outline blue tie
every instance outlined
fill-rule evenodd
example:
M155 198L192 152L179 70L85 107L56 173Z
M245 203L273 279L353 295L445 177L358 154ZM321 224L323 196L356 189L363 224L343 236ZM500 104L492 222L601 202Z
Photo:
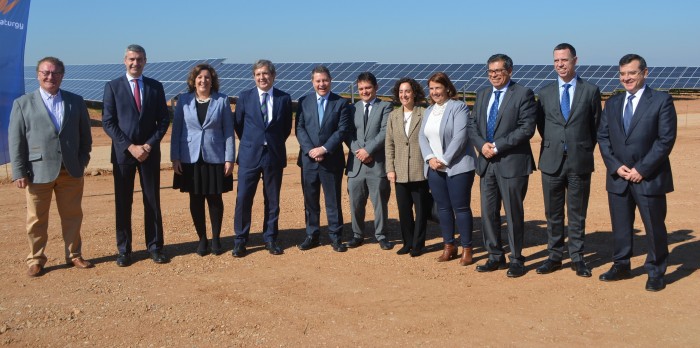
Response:
M487 142L493 142L494 138L495 128L496 124L499 105L499 98L502 91L494 91L494 101L489 111L487 123Z
M318 100L318 117L319 125L321 125L323 119L324 109L324 98L322 97L321 96Z
M263 118L263 123L266 127L268 122L267 101L268 93L266 92L262 94L263 98L263 100L261 104L261 111Z
M633 116L633 106L632 101L635 97L635 95L630 95L628 98L627 104L624 110L623 115L623 124L626 135L628 131L630 126L631 120Z
M567 83L563 85L564 89L561 100L561 111L566 122L567 121L568 121L570 114L570 98L569 89L572 85Z

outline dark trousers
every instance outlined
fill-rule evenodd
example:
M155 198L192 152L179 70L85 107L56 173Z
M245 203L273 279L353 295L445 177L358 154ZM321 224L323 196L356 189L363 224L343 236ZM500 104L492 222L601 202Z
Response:
M549 259L556 261L561 261L563 257L565 233L564 222L564 208L566 204L566 215L568 219L568 226L567 231L569 256L573 262L583 261L585 229L585 224L590 193L591 173L583 174L568 173L568 159L565 159L559 171L551 175L543 172L542 179L545 213L547 221L548 245Z
M206 239L206 227L205 204L205 199L209 209L209 214L211 221L212 239L219 239L220 235L224 210L224 206L222 196L221 194L204 195L189 193L190 203L190 210L191 214L197 234L200 239Z
M431 207L427 206L430 194L427 180L422 181L402 183L395 182L395 189L402 239L404 246L408 246L415 250L420 250L425 246L427 218Z
M280 209L280 194L282 182L283 171L283 167L276 165L269 165L267 158L270 156L265 148L259 165L252 167L243 167L239 166L238 173L238 181L236 203L234 220L235 244L245 244L248 239L250 231L252 210L253 203L259 182L262 176L263 186L264 208L263 231L263 238L265 243L276 241L278 233L278 224Z
M489 259L495 261L505 261L501 238L501 229L500 210L502 202L505 209L508 233L508 240L511 252L509 261L523 264L525 259L521 254L524 243L524 211L523 204L527 191L529 176L524 176L509 178L499 175L495 165L490 163L480 181L482 216L482 228L484 236L484 245L489 254Z
M455 226L460 235L460 244L464 247L472 247L473 215L470 205L471 199L471 191L474 180L475 171L470 171L465 173L449 176L444 172L428 169L428 181L433 198L437 204L441 230L443 238L445 244L455 244Z
M630 265L630 259L633 255L633 226L635 218L635 207L638 208L644 225L648 249L647 256L644 267L650 277L659 277L665 274L667 266L668 249L667 232L665 221L667 210L666 195L645 195L641 193L641 187L631 183L623 194L608 193L609 205L612 223L614 252L613 257L614 264Z
M135 174L138 169L144 207L145 240L148 251L160 251L164 245L162 217L160 205L160 156L154 156L141 163L135 164L113 164L113 170L115 197L116 236L118 251L122 253L132 253L132 210Z
M303 190L305 206L306 228L306 232L308 237L318 238L320 234L320 194L322 186L324 194L329 236L332 242L339 241L342 239L343 218L341 207L341 189L343 173L342 169L338 170L327 170L320 166L318 168L312 169L302 168L303 181Z

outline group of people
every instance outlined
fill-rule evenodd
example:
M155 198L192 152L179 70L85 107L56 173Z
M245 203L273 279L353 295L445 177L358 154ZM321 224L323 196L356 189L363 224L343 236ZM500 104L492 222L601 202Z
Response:
M362 72L356 80L360 100L354 104L332 92L331 72L321 64L310 72L314 92L299 99L295 121L290 95L274 87L276 72L273 62L259 59L251 68L256 87L241 93L232 113L227 96L219 92L218 73L208 64L195 65L187 79L189 92L180 95L174 112L170 155L174 172L173 187L189 194L190 210L199 241L196 254L224 253L220 237L224 205L221 194L233 190L233 166L238 163L237 191L234 218L233 257L245 257L250 232L253 200L261 177L264 200L263 240L270 255L284 254L278 243L281 181L287 160L285 143L294 125L300 148L298 157L305 208L306 237L297 247L303 251L319 246L322 187L332 250L340 253L365 243L365 217L368 197L374 208L374 236L382 251L395 247L387 236L388 202L393 183L397 202L402 245L396 254L418 256L425 252L426 222L435 204L445 248L436 261L443 262L458 258L461 266L473 264L471 193L476 174L479 178L482 222L487 261L475 267L479 273L507 269L506 276L516 278L527 273L522 252L525 230L523 205L531 172L537 170L529 141L538 130L542 139L539 159L548 236L548 259L535 269L537 274L549 274L562 267L566 235L571 267L579 277L591 277L591 271L584 259L584 235L596 143L604 160L614 248L612 268L599 277L603 282L629 278L636 206L642 218L649 246L645 266L648 276L647 291L662 291L667 264L666 195L674 189L669 158L676 136L676 114L671 96L645 85L648 70L643 57L628 53L619 61L620 81L626 92L609 97L603 110L599 88L576 75L577 55L573 46L563 42L552 50L557 81L541 89L536 99L533 91L512 80L513 62L506 54L496 54L487 59L487 76L492 86L477 92L473 110L456 98L457 90L446 74L439 71L428 77L429 107L422 86L411 77L397 80L392 91L397 108L377 97L378 81L371 72ZM61 60L48 56L37 63L38 90L14 101L9 131L13 180L27 195L27 230L31 250L27 260L29 276L43 275L51 194L55 193L66 249L67 264L84 269L94 266L81 255L80 231L83 172L90 158L91 140L88 113L81 97L59 88L65 69ZM131 214L135 174L138 170L143 195L146 245L154 263L170 261L163 251L163 227L159 196L161 151L160 143L171 123L161 82L143 76L147 53L140 45L129 45L124 56L126 74L104 85L103 129L111 137L116 215L117 266L131 265L132 241ZM341 186L345 174L350 202L352 237L344 243ZM504 209L510 257L507 263L501 235L501 205ZM208 206L211 223L211 243L206 235L205 202ZM234 133L240 140L236 157Z

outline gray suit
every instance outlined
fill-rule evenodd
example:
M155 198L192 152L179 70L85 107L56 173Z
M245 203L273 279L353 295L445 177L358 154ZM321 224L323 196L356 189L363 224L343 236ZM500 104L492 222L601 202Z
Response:
M364 123L364 101L356 102L353 123L354 127L348 142L349 150L346 171L348 178L348 189L350 201L352 230L355 238L363 238L365 223L365 209L368 196L374 208L374 217L375 237L378 241L386 239L386 222L388 218L388 201L390 197L391 187L386 177L385 158L386 125L390 113L393 109L392 104L376 98L372 103L366 127ZM370 163L364 164L355 156L355 151L365 149L373 159Z
M560 80L543 88L539 94L537 126L542 139L539 163L539 168L542 173L542 181L545 211L547 223L549 259L560 262L563 258L564 244L564 209L565 201L567 207L569 256L573 262L583 261L585 222L590 192L591 174L594 169L594 150L597 140L597 128L601 111L601 100L599 88L577 77L575 83L568 120L561 113Z
M485 88L477 92L473 115L469 127L470 139L479 152L476 171L480 177L482 220L485 247L488 251L490 260L501 262L505 260L501 240L500 206L502 201L506 212L509 244L511 249L510 262L523 263L525 258L521 255L524 239L524 212L523 203L527 190L529 176L535 168L534 161L529 141L534 134L536 122L536 104L533 93L530 89L511 81L499 107L493 142L499 152L494 157L487 159L481 153L483 145L487 142L486 137L489 103L493 87Z

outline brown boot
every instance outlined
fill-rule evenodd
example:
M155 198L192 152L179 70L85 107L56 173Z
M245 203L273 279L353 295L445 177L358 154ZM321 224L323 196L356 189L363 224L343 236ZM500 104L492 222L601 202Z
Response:
M471 247L463 247L463 250L461 258L459 262L460 266L465 266L469 265L473 263L473 248Z
M457 247L453 244L445 244L444 247L442 255L436 259L439 262L443 262L448 261L452 259L457 258Z

